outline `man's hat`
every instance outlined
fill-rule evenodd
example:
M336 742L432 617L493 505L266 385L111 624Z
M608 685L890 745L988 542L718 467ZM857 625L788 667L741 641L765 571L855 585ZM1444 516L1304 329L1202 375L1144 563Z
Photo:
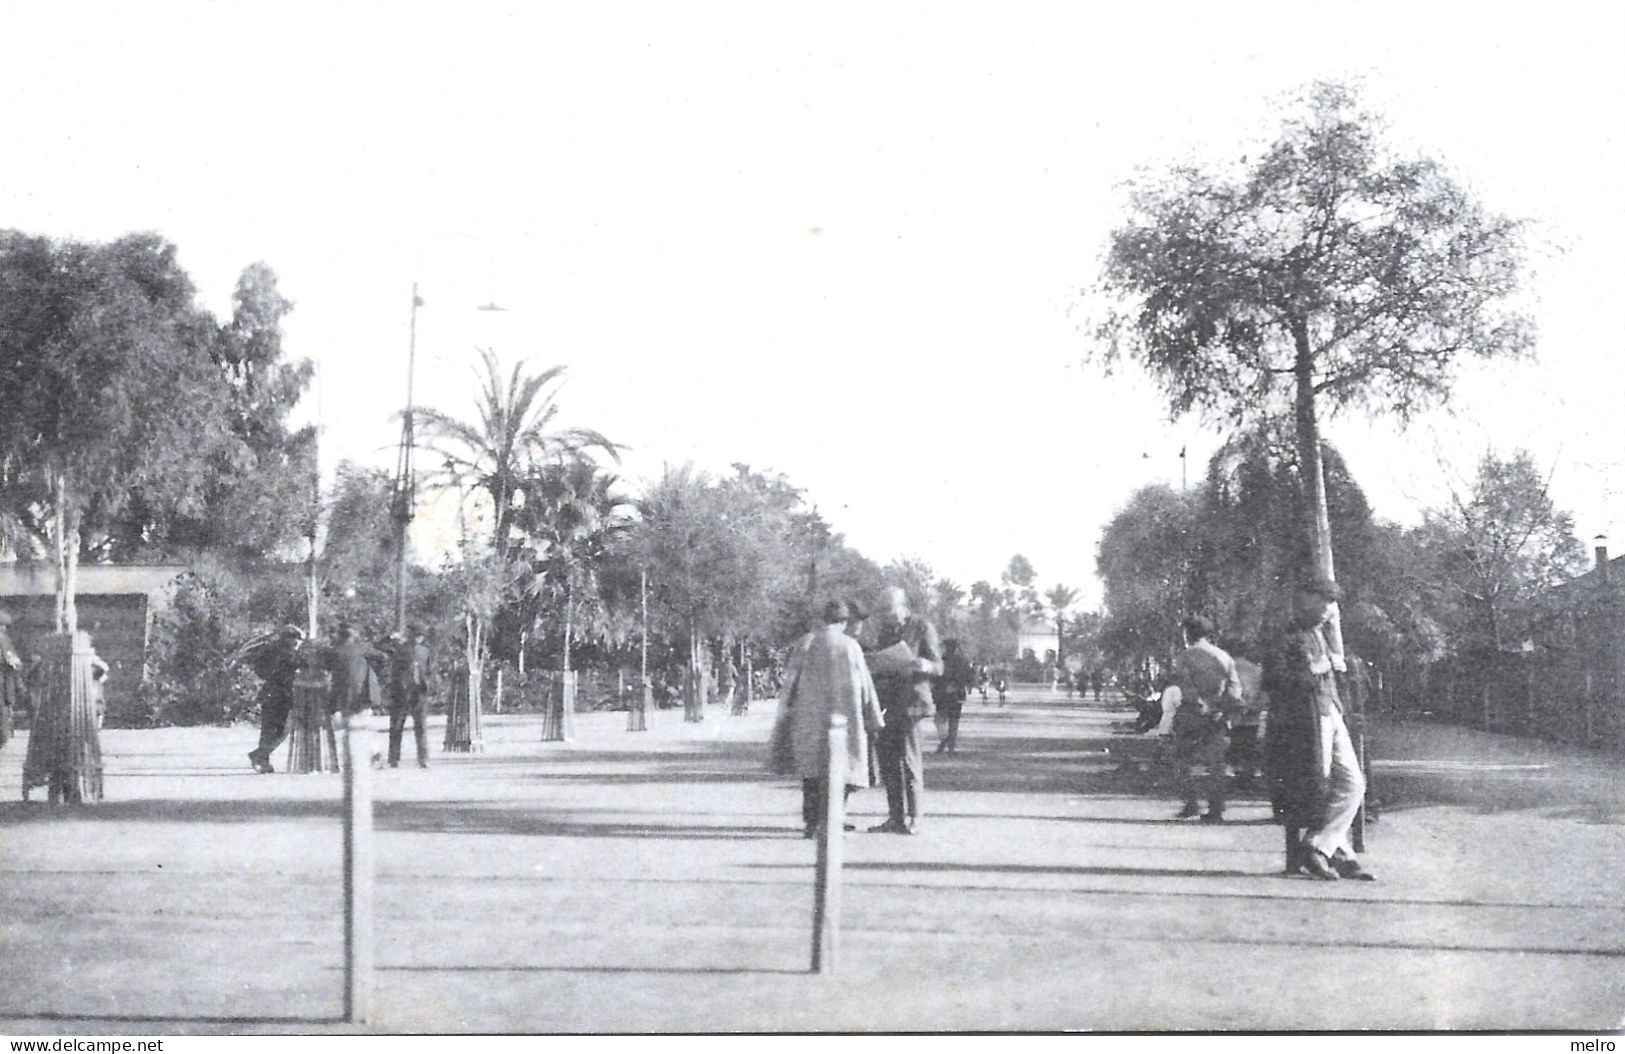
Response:
M1301 591L1313 594L1334 601L1341 599L1343 594L1341 587L1328 576L1315 576L1302 583L1299 587Z
M849 604L839 599L831 599L823 606L823 618L826 624L846 621L851 617Z

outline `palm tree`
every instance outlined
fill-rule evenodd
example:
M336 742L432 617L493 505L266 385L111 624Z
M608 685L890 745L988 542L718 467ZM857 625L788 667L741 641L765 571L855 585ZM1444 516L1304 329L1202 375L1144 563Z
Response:
M959 620L960 604L965 598L965 590L950 578L943 578L934 583L932 589L934 595L936 620L943 634L954 633Z
M1057 638L1056 661L1057 668L1064 668L1064 654L1063 633L1065 612L1077 599L1078 593L1076 589L1058 583L1044 594L1045 598L1049 603L1055 617Z
M601 622L604 613L597 577L618 538L631 524L622 511L627 501L613 490L618 477L601 472L597 465L586 457L577 456L537 467L523 483L524 503L514 511L515 523L537 555L531 593L561 605L564 630L562 656L563 687L557 701L550 700L543 740L567 740L573 736L574 697L571 655L578 619Z
M524 504L514 512L514 524L536 550L538 575L531 588L537 594L562 603L564 623L563 670L571 670L571 652L578 617L591 621L599 614L598 575L613 546L632 523L624 513L629 501L614 490L619 477L601 471L598 465L583 456L539 466L523 483Z
M476 371L480 385L476 420L465 422L433 408L417 410L425 446L444 458L439 483L465 489L482 488L493 502L492 546L500 555L512 548L508 535L517 498L530 467L597 448L618 462L621 448L594 430L582 428L549 429L560 408L556 398L566 367L559 364L536 374L526 374L523 361L515 365L506 382L495 352L479 348L484 368Z
M484 370L475 369L479 382L475 421L462 421L434 408L416 410L425 446L443 459L441 470L427 482L463 490L483 489L493 502L492 556L500 562L511 556L514 548L509 533L517 496L529 467L596 447L618 461L620 448L596 431L582 428L550 429L559 409L558 388L567 367L556 365L536 374L527 374L521 361L506 379L494 351L479 348ZM485 660L484 615L470 612L467 629L469 668L469 706L476 711L479 705L479 673Z

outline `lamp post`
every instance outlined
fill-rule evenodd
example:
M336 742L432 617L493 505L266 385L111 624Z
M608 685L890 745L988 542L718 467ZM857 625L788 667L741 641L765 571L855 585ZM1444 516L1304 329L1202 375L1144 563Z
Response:
M413 454L415 445L414 392L416 338L418 309L425 303L419 293L418 283L413 282L410 315L406 402L402 417L402 433L398 453L393 498L393 518L395 522L396 566L395 629L404 635L407 626L406 613L408 587L407 554L408 528L415 515L415 481ZM503 312L507 310L493 301L479 306L475 309L482 312Z
M414 429L414 385L417 312L424 302L418 293L418 284L413 282L409 329L409 346L406 401L404 412L393 499L393 516L396 527L396 593L395 630L404 635L406 630L407 550L408 527L415 514L415 480L413 471Z

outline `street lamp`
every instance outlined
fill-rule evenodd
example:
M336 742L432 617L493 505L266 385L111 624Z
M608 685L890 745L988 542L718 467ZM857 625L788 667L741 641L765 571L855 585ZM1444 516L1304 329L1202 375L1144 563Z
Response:
M409 348L406 398L393 495L393 516L396 526L396 593L395 630L404 635L406 631L407 567L407 550L408 528L415 515L415 480L413 457L415 445L414 396L415 355L418 310L426 303L419 294L418 284L413 282L409 329ZM482 312L504 312L508 310L492 301L475 308Z

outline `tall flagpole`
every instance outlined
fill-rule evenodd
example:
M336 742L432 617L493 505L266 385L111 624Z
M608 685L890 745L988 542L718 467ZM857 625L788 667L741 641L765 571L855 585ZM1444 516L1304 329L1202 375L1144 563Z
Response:
M414 386L416 319L418 308L423 304L414 281L409 328L409 348L406 401L397 467L394 498L394 517L396 524L396 594L395 629L403 635L406 630L407 564L408 527L415 514L415 483L413 471L414 423Z

